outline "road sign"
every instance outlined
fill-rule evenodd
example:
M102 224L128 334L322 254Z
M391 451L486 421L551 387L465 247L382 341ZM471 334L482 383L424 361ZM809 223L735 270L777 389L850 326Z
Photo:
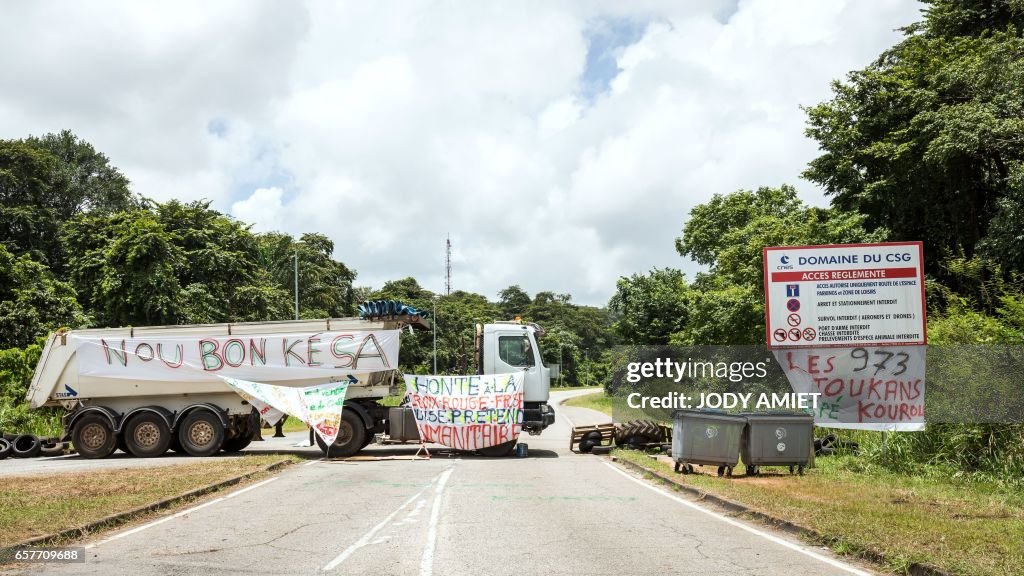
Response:
M766 247L763 252L764 278L766 294L766 333L769 347L839 347L877 345L921 345L927 343L924 290L923 247L922 242L897 242L893 243L781 247ZM788 330L786 340L775 339L774 332L779 328ZM790 327L802 327L798 338L793 338Z

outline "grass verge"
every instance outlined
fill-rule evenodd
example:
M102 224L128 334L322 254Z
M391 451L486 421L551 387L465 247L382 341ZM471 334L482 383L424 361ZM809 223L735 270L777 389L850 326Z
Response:
M1024 494L996 484L966 483L946 478L897 474L878 469L865 472L863 463L851 456L818 458L817 467L802 477L785 475L782 468L766 469L768 475L757 477L718 478L713 467L704 469L710 474L683 475L674 473L671 465L635 451L617 450L615 456L672 477L681 483L742 504L753 510L808 528L831 539L830 545L839 553L877 552L883 554L891 568L904 573L912 563L928 563L957 574L984 576L1007 576L1019 574L1024 563Z
M272 463L287 459L299 461L299 457L270 454L223 458L204 459L181 465L101 470L55 475L7 476L0 479L0 527L0 548L32 538L84 525L117 513L123 512L237 476L261 470Z
M591 394L586 394L567 399L563 404L567 406L585 408L595 410L610 415L612 408L611 398L606 396L602 391Z

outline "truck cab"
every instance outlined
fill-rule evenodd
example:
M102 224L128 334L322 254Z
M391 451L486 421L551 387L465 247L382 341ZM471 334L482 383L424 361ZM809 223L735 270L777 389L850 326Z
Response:
M551 370L544 365L538 341L545 333L537 324L525 324L519 321L507 321L476 326L476 343L477 363L480 374L498 374L524 371L524 413L523 430L532 435L540 434L545 428L554 423L555 416L548 403L550 390Z

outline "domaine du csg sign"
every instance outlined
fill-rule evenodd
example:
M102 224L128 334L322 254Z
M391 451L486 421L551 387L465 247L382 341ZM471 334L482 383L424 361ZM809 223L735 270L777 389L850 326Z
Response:
M874 345L926 345L923 255L922 242L783 247L766 247L763 252L767 341L770 348L817 347L840 347Z

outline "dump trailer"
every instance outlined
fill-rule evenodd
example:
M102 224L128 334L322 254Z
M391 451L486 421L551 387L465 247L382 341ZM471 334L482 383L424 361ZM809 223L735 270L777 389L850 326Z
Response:
M261 423L256 409L227 385L221 375L282 386L305 387L346 379L349 383L338 438L329 451L330 456L349 456L361 450L377 435L390 433L389 409L378 402L385 397L404 393L404 381L398 367L398 334L400 330L430 330L430 320L411 314L382 317L96 329L59 331L48 338L26 397L32 407L63 406L63 440L70 440L82 457L105 458L118 449L139 457L155 457L170 450L195 456L209 456L220 451L235 452L247 447ZM525 371L523 430L536 435L555 420L548 404L550 372L541 362L536 326L505 323L477 327L477 355L485 360L483 374ZM399 440L415 440L415 426L396 426ZM514 449L514 443L490 449L490 455L506 455ZM329 448L316 436L322 451Z

